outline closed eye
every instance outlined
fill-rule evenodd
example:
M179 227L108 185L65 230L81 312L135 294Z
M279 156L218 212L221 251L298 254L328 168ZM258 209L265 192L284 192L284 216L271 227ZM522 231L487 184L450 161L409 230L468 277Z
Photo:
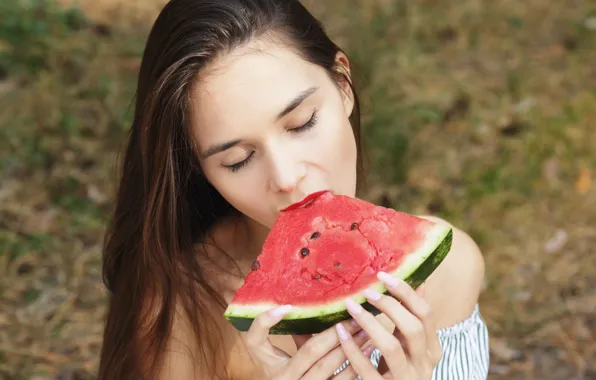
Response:
M247 165L248 163L252 158L255 152L253 150L248 157L242 161L235 164L229 165L225 165L223 166L234 172L235 172L239 170L243 167Z
M304 124L301 126L294 128L290 129L291 132L298 133L303 132L312 128L316 124L317 120L317 114L318 110L315 110L312 115L310 119Z
M315 110L308 121L304 125L288 130L294 133L299 133L304 132L310 129L316 125L317 119L317 110ZM232 172L236 172L246 166L250 161L253 157L255 152L253 150L247 158L240 162L230 165L223 165Z

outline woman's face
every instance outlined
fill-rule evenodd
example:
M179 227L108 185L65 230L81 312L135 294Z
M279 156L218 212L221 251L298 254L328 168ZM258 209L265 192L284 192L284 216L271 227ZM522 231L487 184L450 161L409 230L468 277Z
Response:
M338 194L355 196L357 151L355 139L349 119L354 104L351 91L343 92L323 68L305 61L284 45L261 41L249 44L216 61L203 73L191 97L191 121L195 140L198 146L201 164L207 178L226 200L239 211L266 227L272 226L279 211L319 190L329 190ZM340 60L347 66L343 56Z

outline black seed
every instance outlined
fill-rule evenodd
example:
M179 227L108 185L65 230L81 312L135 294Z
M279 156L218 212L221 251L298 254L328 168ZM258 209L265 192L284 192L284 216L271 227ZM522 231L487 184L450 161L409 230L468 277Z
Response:
M311 235L311 239L315 239L319 237L320 237L320 232L315 232Z
M322 278L322 276L323 275L319 274L315 277L316 280L320 280L318 279Z
M256 260L252 263L251 268L254 271L259 269L260 268L260 264L258 260Z
M341 267L341 263L337 262L339 263L335 263L334 266L336 268L337 268Z
M305 257L309 255L309 249L307 248L302 248L300 252L303 257Z
M352 223L351 228L351 230L355 230L358 229L359 226L357 222L353 222L355 223Z

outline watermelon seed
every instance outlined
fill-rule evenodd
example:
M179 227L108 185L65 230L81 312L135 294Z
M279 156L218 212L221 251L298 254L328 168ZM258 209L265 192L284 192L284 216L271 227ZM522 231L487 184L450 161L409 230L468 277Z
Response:
M320 237L320 232L316 231L318 232L314 232L311 236L311 239L315 239L319 237Z
M353 222L355 223L352 223L351 228L351 230L355 230L358 229L358 225L359 226L357 222Z
M341 263L338 262L334 264L334 267L337 268L341 267Z
M323 275L319 274L315 277L316 280L320 280L318 279L322 278L322 276Z
M300 252L303 257L305 257L309 255L309 251L308 248L302 248Z
M260 264L258 260L256 260L252 263L251 268L254 271L259 269L260 268Z

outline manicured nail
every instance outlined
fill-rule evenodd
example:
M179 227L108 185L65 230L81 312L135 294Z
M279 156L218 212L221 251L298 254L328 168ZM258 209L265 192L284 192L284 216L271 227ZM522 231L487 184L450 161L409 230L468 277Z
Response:
M336 329L340 340L348 340L350 337L350 335L345 328L342 323L338 323L337 325L336 323Z
M345 301L348 310L352 315L356 315L361 313L363 309L360 305L351 299L349 298L348 297Z
M360 328L360 325L359 324L355 319L351 319L350 323L352 327L353 326L355 328Z
M271 317L274 318L280 318L284 316L286 314L292 309L292 305L284 305L273 309L269 311Z
M364 293L365 297L371 301L377 301L381 299L382 295L378 292L372 289L365 289L363 293Z
M399 286L400 282L399 280L388 274L384 272L378 272L377 275L378 279L382 281L389 287L395 288Z
M375 348L372 344L368 346L362 351L364 355L365 356L369 357L371 355Z
M364 338L365 339L369 337L368 333L364 330L361 330L358 334L358 335L360 338Z

